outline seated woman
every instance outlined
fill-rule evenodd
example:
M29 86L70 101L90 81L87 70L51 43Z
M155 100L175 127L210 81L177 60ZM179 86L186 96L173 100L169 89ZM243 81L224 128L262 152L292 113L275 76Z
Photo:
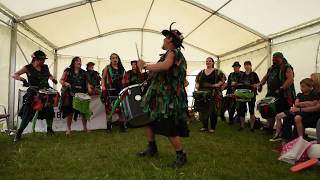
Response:
M300 83L300 87L301 91L302 92L297 95L294 105L289 111L282 112L276 115L276 132L274 136L270 141L276 141L281 140L280 135L282 127L282 121L281 123L282 118L285 122L285 120L289 120L294 118L295 122L300 121L295 119L297 117L303 116L307 117L308 116L313 116L317 114L311 113L303 112L300 110L304 107L309 107L317 105L319 97L317 93L313 90L313 82L311 78L304 78ZM299 131L303 136L303 132L301 132L301 127L298 131L299 136L300 136ZM289 117L285 119L284 119L285 117Z

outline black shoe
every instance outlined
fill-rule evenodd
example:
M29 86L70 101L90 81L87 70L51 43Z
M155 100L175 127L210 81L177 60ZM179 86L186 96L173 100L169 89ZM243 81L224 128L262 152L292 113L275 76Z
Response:
M179 168L186 164L187 162L187 158L186 153L181 153L183 154L178 154L176 155L176 159L170 164L168 166L175 169L175 168Z
M154 147L150 147L152 146L148 145L147 149L143 151L137 153L136 155L140 157L147 157L145 156L154 157L156 154L157 156L158 151L156 146Z
M52 136L54 135L54 132L52 128L47 128L47 135Z
M112 124L108 122L107 125L106 133L111 133L112 125Z
M21 140L22 134L23 133L17 132L14 139L14 142L17 142Z

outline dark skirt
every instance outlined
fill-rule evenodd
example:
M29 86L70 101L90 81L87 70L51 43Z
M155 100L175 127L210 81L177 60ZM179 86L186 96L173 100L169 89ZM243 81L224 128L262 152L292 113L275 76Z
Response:
M150 125L154 133L169 137L173 137L177 136L182 137L189 137L189 130L186 119L183 119L175 120L172 118L165 118L158 120L154 120L154 121L150 123Z

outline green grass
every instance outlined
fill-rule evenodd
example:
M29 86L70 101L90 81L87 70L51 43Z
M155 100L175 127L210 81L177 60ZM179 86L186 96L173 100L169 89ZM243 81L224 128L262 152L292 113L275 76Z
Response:
M110 135L101 130L93 131L89 133L75 132L69 137L66 137L63 132L56 133L54 137L47 137L44 133L30 134L23 136L23 140L18 143L13 143L12 138L4 134L0 134L0 179L319 179L320 175L320 167L315 167L296 174L290 172L289 169L291 165L277 160L279 154L272 150L276 148L276 144L268 141L270 136L261 131L257 130L253 133L247 129L241 132L237 131L237 126L230 126L222 122L218 122L217 130L215 134L199 133L200 123L197 121L193 121L190 127L191 131L191 137L183 139L184 148L188 156L188 164L182 168L174 170L164 166L175 158L175 154L171 146L166 138L161 136L157 136L157 140L159 151L159 156L155 158L140 158L135 155L136 152L145 148L146 144L143 129L130 129L128 133L119 133L116 127Z

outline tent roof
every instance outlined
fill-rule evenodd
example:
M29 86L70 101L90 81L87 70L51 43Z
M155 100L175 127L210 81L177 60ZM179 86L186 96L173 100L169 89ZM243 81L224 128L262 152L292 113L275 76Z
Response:
M270 35L310 20L319 19L320 13L317 8L320 7L320 0L310 0L306 1L298 0L270 0L266 1L260 0L199 0L195 1L191 0L91 0L57 0L53 1L49 0L30 0L26 1L12 0L0 0L0 7L10 14L14 16L23 28L26 28L46 42L54 49L63 50L79 44L97 39L111 39L106 36L114 36L118 34L133 34L127 32L136 32L137 38L127 38L138 42L141 51L153 41L146 40L155 34L159 36L162 29L167 28L172 21L178 22L173 26L185 33L185 42L188 46L210 55L215 55L219 56L238 48L250 44L263 41L268 39ZM126 43L126 38L122 38L122 43Z

